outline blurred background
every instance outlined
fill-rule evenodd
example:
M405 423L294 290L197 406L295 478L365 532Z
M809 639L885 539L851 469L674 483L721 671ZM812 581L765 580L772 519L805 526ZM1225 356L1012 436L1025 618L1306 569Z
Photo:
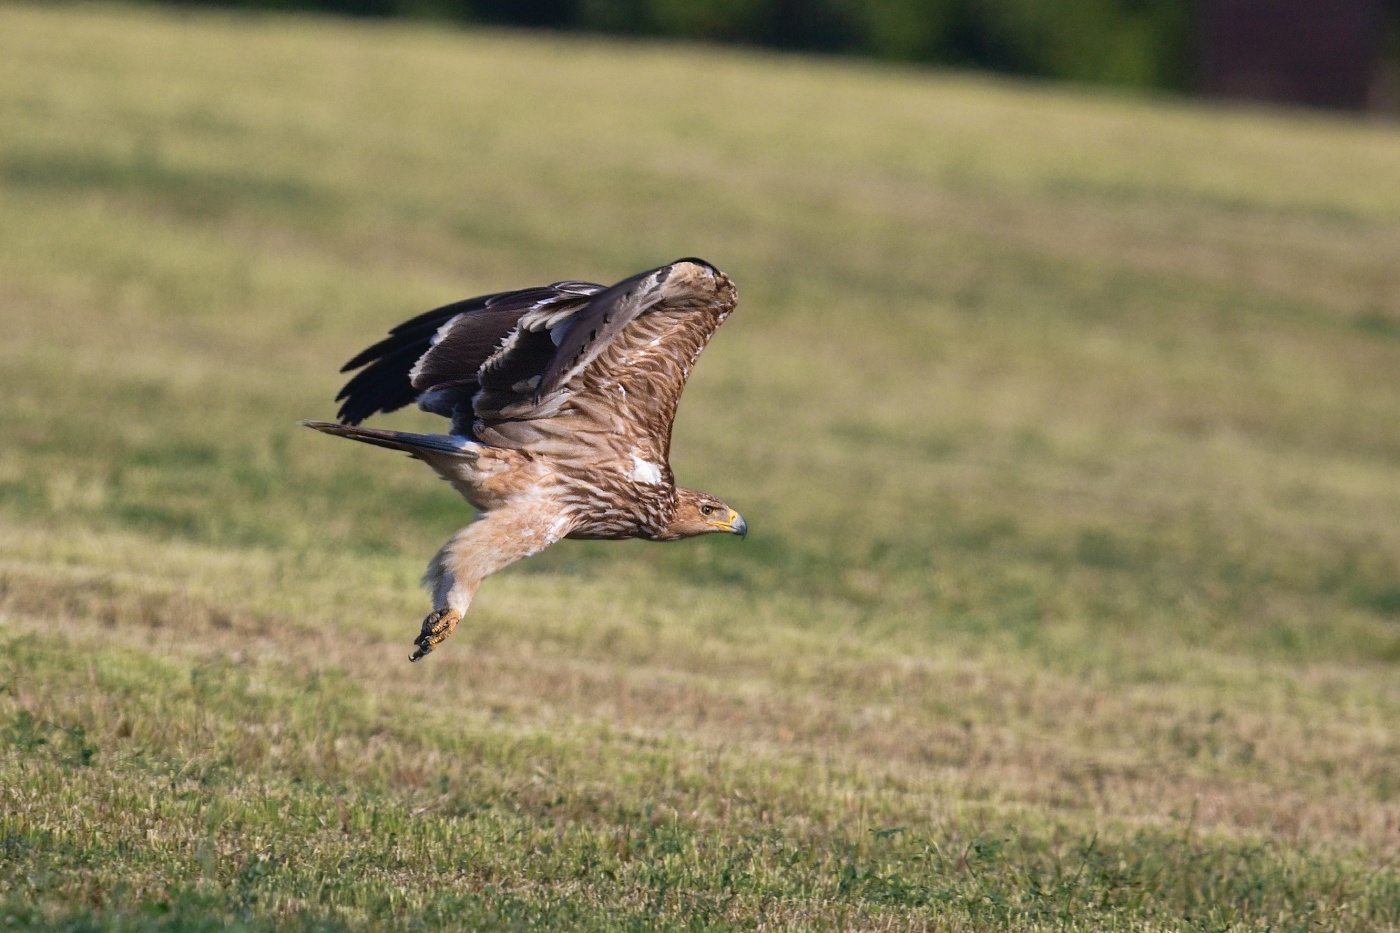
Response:
M215 0L214 5L251 9L314 10L359 16L398 17L730 43L797 51L852 54L892 61L916 62L1152 90L1197 91L1214 96L1394 113L1400 105L1400 2L1392 0L1065 0L1051 4L1032 0L534 0Z

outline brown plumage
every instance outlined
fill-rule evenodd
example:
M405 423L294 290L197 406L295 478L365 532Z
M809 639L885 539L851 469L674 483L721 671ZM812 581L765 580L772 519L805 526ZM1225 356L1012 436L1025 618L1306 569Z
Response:
M639 274L610 287L574 281L469 299L414 317L350 360L341 371L360 370L340 391L340 423L303 422L319 431L407 452L437 470L478 511L474 521L452 537L431 561L424 582L433 592L434 612L425 620L411 660L419 659L452 633L484 577L563 538L676 540L714 532L747 533L745 520L713 495L676 487L668 461L672 423L686 379L709 338L737 305L731 280L704 260L685 259ZM366 417L410 404L452 419L449 435L426 435L357 427Z

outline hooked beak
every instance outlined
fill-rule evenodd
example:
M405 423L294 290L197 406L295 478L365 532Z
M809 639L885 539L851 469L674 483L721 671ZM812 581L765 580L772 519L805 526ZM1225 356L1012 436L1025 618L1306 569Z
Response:
M747 525L744 518L731 508L723 521L711 521L706 523L718 530L743 537L747 536Z

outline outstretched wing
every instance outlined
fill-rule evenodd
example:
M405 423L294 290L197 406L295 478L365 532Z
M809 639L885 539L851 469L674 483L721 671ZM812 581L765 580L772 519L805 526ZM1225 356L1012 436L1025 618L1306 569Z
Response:
M344 402L337 416L343 424L356 425L376 413L389 413L416 401L422 409L454 419L453 433L468 435L474 419L470 401L479 389L477 371L515 329L522 315L530 311L561 311L578 307L606 287L592 283L565 281L546 286L492 294L463 300L419 315L393 328L388 337L356 355L342 367L341 372L362 369L343 386L335 400Z
M480 390L473 400L475 435L488 444L562 454L606 448L614 452L636 449L644 459L664 464L669 452L671 427L682 390L700 352L738 302L730 279L704 260L683 259L631 277L591 297L586 304L562 314L531 310L522 316L516 329L478 371Z
M343 370L365 367L341 391L341 421L353 425L376 412L393 410L416 400L420 408L452 418L454 432L492 445L560 454L640 449L646 460L668 456L671 426L686 378L711 335L735 307L737 294L728 278L704 260L684 259L634 276L608 288L590 283L570 282L470 299L426 313L396 327L386 339L355 356Z

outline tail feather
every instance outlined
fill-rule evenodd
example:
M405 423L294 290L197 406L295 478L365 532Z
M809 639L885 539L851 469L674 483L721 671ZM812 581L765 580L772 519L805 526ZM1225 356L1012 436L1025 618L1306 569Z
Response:
M420 456L425 453L470 456L473 450L478 446L476 442L458 436L412 433L362 427L322 421L301 421L301 425L329 434L408 453L414 456Z

